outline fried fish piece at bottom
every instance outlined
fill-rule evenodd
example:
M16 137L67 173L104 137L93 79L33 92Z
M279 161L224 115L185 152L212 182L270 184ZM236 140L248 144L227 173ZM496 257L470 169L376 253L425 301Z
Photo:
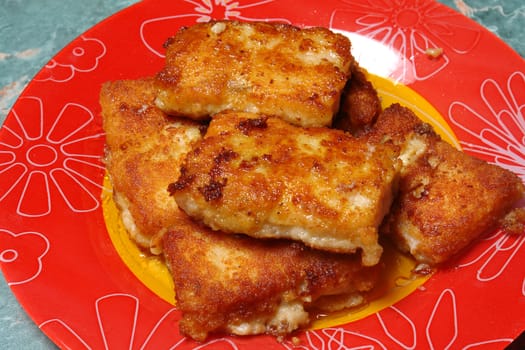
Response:
M242 335L267 334L285 336L297 329L307 327L311 320L310 309L333 310L361 305L366 301L366 292L373 288L381 271L382 263L372 267L362 267L359 254L346 255L313 250L300 243L283 240L260 240L241 235L233 235L215 232L188 219L173 226L164 237L164 253L174 281L177 308L181 310L182 316L179 326L181 333L198 341L204 341L209 334L224 333Z
M390 236L401 249L410 253L420 262L436 265L451 259L487 231L497 226L499 221L506 215L525 194L525 188L519 177L512 172L469 155L456 149L439 137L429 124L424 123L410 110L398 104L394 104L386 109L379 117L369 136L378 140L389 140L400 147L400 158L402 162L400 172L399 191L380 231Z
M153 103L156 93L152 79L145 78L137 80L127 80L108 82L103 85L100 94L100 102L102 109L103 128L106 134L106 150L105 161L108 174L113 187L113 197L119 209L125 227L133 240L140 246L149 250L155 254L160 254L161 250L160 238L168 226L178 220L178 208L166 189L173 177L178 175L180 164L194 142L202 137L200 129L201 125L195 122L178 118L171 118L158 109Z

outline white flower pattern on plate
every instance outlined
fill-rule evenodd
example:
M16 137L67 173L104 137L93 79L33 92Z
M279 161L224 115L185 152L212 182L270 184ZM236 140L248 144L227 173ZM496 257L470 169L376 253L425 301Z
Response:
M37 97L23 97L22 101L33 104L40 113L36 129L28 125L29 114L15 115L21 130L5 125L0 143L0 203L9 196L19 196L17 214L28 217L38 217L48 215L57 202L51 199L53 190L73 212L95 211L98 207L98 196L93 196L85 184L101 186L71 164L103 169L94 155L71 151L68 147L99 139L100 133L79 137L79 130L84 130L88 123L82 124L75 130L66 129L65 136L38 142L61 128L57 125L65 114L72 113L89 118L94 116L86 107L75 103L65 103L53 127L45 127L41 100ZM391 3L378 0L370 0L366 8L344 0L347 8L334 10L331 23L335 26L341 12L360 6L369 13L359 19L360 33L381 41L402 52L410 62L417 62L426 47L442 45L448 48L441 60L436 60L433 66L406 65L403 74L423 80L440 72L451 61L451 53L464 54L476 45L480 33L475 30L458 40L454 33L468 29L456 27L446 11L437 16L432 1L395 1ZM430 319L418 324L408 316L411 310L394 305L371 317L377 320L376 329L368 335L342 327L338 327L306 332L302 338L306 339L298 348L326 349L387 349L386 345L376 338L382 333L386 334L386 341L391 340L402 349L413 349L427 345L431 348L446 348L461 346L456 342L461 335L461 320L457 315L455 291L445 288L436 300ZM156 344L166 343L166 334L171 335L172 342L171 349L193 345L176 334L173 321L179 317L172 308L157 320L153 327L141 325L140 304L138 297L127 294L114 293L106 295L96 300L94 309L97 317L100 334L84 334L81 323L68 322L58 318L50 319L40 324L41 329L60 328L62 333L68 333L75 341L67 344L74 348L96 348L96 336L105 349L157 349ZM142 23L140 33L144 46L160 57L164 57L145 33L148 26L163 23L173 28L189 18L196 23L219 18L257 20L256 16L250 17L248 9L263 6L275 0L246 1L242 0L184 0L180 2L194 6L191 10L178 15L150 19ZM107 52L103 41L81 37L72 48L69 56L62 55L60 60L53 59L38 75L36 81L68 82L79 72L89 72L97 68L99 61ZM491 264L494 254L507 254L511 258L524 242L506 246L501 236L492 236L494 244L470 263L486 260L483 266ZM389 16L390 6L410 10L403 15L424 15L428 27L411 26ZM198 349L220 345L235 349L239 348L232 339L222 338L194 347ZM470 343L464 349L481 347L486 344L498 344L502 347L512 340L504 338ZM18 257L15 249L0 249L0 261L4 264L12 262ZM39 187L43 189L43 196L36 201L40 208L29 204L28 190ZM125 332L116 337L111 334L109 319L118 316L118 321L111 322L111 328L124 321ZM502 270L490 275L481 267L478 280L488 281L497 277ZM450 326L448 337L437 339L435 329ZM13 283L24 283L34 279L39 273L18 280ZM82 65L64 58L85 58ZM49 155L46 161L34 157L37 153ZM525 297L525 277L521 283L521 294ZM516 112L523 119L523 102ZM145 330L144 337L135 335L139 328ZM78 202L73 199L79 195L87 200ZM16 235L6 230L0 230L0 234ZM516 100L525 101L515 94L515 88L512 93ZM72 182L62 187L61 180ZM398 316L394 319L389 319L388 313ZM418 339L425 339L427 343L417 343ZM60 165L57 156L65 159ZM387 21L377 21L382 15ZM288 344L282 344L288 348L297 348ZM446 27L436 30L446 22ZM274 18L281 21L290 22L285 19ZM25 163L18 157L26 157ZM20 234L36 234L31 231ZM94 49L85 49L84 44ZM38 128L42 133L33 133Z
M86 212L96 210L99 206L99 197L90 187L101 188L91 173L102 173L104 168L100 162L100 155L95 152L89 153L88 146L104 136L100 133L90 133L89 126L94 120L93 114L87 107L74 103L66 103L58 114L51 122L45 114L43 102L39 97L25 96L20 99L12 110L9 120L14 122L4 124L2 128L3 136L0 145L0 203L10 195L18 196L16 211L18 215L29 217L40 217L50 214L58 198L62 198L72 212Z
M41 70L34 80L37 81L50 81L59 83L69 81L74 78L75 74L78 72L86 73L94 70L98 67L99 61L106 53L106 47L104 43L98 39L94 38L88 38L81 36L73 42L76 45L72 45L63 51L59 58L55 57Z
M176 349L190 341L186 338L181 338L174 328L179 317L179 313L174 309L170 309L158 319L143 339L138 339L136 333L140 318L140 300L135 296L123 293L113 293L98 298L95 303L95 311L102 344L104 349L112 350L117 349L149 349L156 350L160 348ZM38 326L45 332L58 332L69 340L68 347L78 349L95 349L98 345L86 340L96 338L91 335L84 335L70 326L66 321L54 318L43 322ZM203 349L221 344L223 348L237 349L236 344L229 338L212 339L207 343L196 345L189 345L194 349Z
M26 283L31 281L38 277L42 270L42 260L49 250L50 244L48 239L42 234L38 232L23 232L17 234L5 229L0 229L0 261L5 267L5 275L7 283L11 286Z
M461 54L466 54L478 43L480 35L479 30L469 29L457 23L456 18L460 15L448 10L431 0L399 0L388 2L377 0L372 0L364 2L355 2L344 0L345 6L334 10L331 15L330 28L344 28L346 22L353 21L358 25L356 33L377 41L397 52L406 59L401 61L401 68L392 74L392 78L397 81L406 82L429 79L444 69L449 63L451 59L450 53ZM439 59L430 60L426 52L428 48L444 47L443 53Z
M276 0L265 0L247 1L242 4L239 0L183 0L184 3L194 6L189 12L180 14L149 19L145 21L141 24L140 31L141 40L148 49L157 56L163 58L162 42L158 42L159 38L167 38L174 35L173 28L178 28L185 23L185 19L192 19L197 23L207 22L211 20L224 19L250 21L275 21L291 23L288 19L282 18L270 18L266 17L260 18L243 15L243 11L272 3ZM155 34L150 37L148 34L150 27L155 29L150 31ZM159 35L159 32L165 32L165 35Z
M245 4L241 5L239 0L199 0L183 0L196 5L195 10L198 13L202 14L197 20L197 22L207 22L214 19L227 19L246 20L251 21L255 20L272 21L289 21L282 18L270 18L266 17L260 18L253 18L242 16L242 10L263 5L274 2L276 0L265 0L247 1Z
M478 110L474 107L460 101L456 101L451 104L449 110L449 116L451 123L465 133L471 141L461 141L464 150L475 155L518 174L524 182L525 180L525 76L523 72L518 71L511 74L503 86L493 79L485 79L480 86L480 96L485 106L479 106Z
M357 330L353 331L342 328L329 328L307 332L302 343L299 347L294 346L289 343L283 343L284 347L291 350L296 348L320 350L339 349L403 349L407 350L420 349L441 349L460 348L461 327L457 310L457 302L455 292L450 289L444 289L437 298L426 323L415 323L406 313L396 306L391 306L376 314L379 326L370 335ZM472 342L467 341L463 349L485 348L484 346L489 344L504 347L513 341L509 337L499 339L491 339ZM393 344L381 340L380 332L384 333ZM411 303L411 312L419 312L414 307ZM419 344L418 340L425 340ZM480 339L484 336L480 334Z
M457 268L464 268L479 263L481 264L476 271L476 279L481 282L489 282L495 280L502 274L525 243L525 235L510 235L506 234L501 231L498 231L483 240L490 242L490 244L486 249L476 256L471 259L463 259L467 261L461 263Z

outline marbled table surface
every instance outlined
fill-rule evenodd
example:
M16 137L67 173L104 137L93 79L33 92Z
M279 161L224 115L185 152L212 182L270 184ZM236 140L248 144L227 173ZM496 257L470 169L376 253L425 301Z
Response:
M88 1L66 0L0 0L0 125L4 121L11 107L28 82L62 47L96 23L119 10L136 2L132 0L96 0ZM525 3L521 0L439 0L444 4L473 19L497 35L523 57L525 57L525 42L522 29L525 25ZM52 349L56 346L42 333L26 314L13 295L2 276L0 280L0 349Z

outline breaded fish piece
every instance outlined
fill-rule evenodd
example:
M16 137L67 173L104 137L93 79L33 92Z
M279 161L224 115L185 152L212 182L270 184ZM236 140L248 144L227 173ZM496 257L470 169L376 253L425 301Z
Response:
M181 176L169 188L179 207L192 217L214 229L232 233L242 233L259 238L287 238L301 241L310 247L337 252L353 253L361 249L363 264L369 266L378 263L382 250L378 242L377 230L391 203L395 186L397 161L393 151L388 147L359 140L341 131L324 128L304 128L294 126L278 118L248 113L225 112L214 116L202 141L190 152L181 168Z
M104 83L100 93L103 125L106 135L106 166L113 188L114 199L120 210L123 222L132 239L140 246L150 250L156 254L160 253L160 239L165 230L181 215L176 204L167 191L168 184L173 181L173 176L178 176L179 167L185 154L196 140L201 138L200 124L192 121L168 117L154 105L155 91L152 78L139 80L127 80Z
M399 192L382 228L383 232L391 236L397 245L403 250L409 252L420 262L436 265L449 260L488 230L495 227L499 222L525 194L524 186L519 177L509 171L473 157L456 149L444 141L435 133L430 125L422 122L407 108L394 104L380 115L370 137L384 140L389 139L400 146L400 157L402 163Z
M338 129L348 131L355 135L365 132L367 128L371 127L381 112L381 102L377 92L372 83L368 80L367 73L364 69L359 66L355 61L351 66L351 77L348 81L343 92L342 97L341 107L334 121L334 127Z
M374 286L381 267L361 268L360 257L318 252L291 241L272 242L218 233L195 223L179 209L166 189L171 180L179 175L180 164L185 154L201 136L201 124L169 117L151 104L155 95L151 79L118 81L104 84L100 98L107 144L106 165L113 187L115 201L121 211L124 225L138 244L159 254L162 248L174 280L177 305L184 315L179 327L183 333L197 340L204 340L209 332L226 332L236 334L253 334L268 333L281 336L310 323L309 310L330 311L361 305L366 301L364 293Z
M318 306L334 308L330 311L361 305L367 300L366 292L372 289L378 279L382 266L362 267L359 254L352 255L329 253L311 249L298 242L282 240L259 240L241 235L230 235L211 231L208 227L198 225L188 219L172 227L164 237L164 253L173 276L176 293L176 307L183 313L179 326L181 333L198 341L204 341L209 334L220 333L247 335L267 333L278 337L286 335L299 328L307 327L312 320L311 311L319 312Z
M294 124L305 126L329 126L339 107L340 96L350 73L350 65L353 60L350 51L350 41L344 36L319 27L302 29L286 24L259 22L213 21L182 28L166 42L166 66L157 76L159 94L156 100L157 106L167 113L201 120L226 109L279 116Z

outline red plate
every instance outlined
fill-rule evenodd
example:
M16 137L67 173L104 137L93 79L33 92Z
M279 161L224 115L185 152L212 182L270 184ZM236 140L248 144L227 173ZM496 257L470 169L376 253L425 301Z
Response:
M516 172L525 181L525 64L522 58L494 36L475 23L451 10L430 0L408 0L401 3L376 0L341 1L203 0L146 0L104 21L73 41L40 71L15 104L0 132L0 262L7 281L22 304L39 327L59 346L68 348L145 349L210 347L220 345L224 348L292 348L292 343L277 343L270 336L213 338L208 344L197 344L180 336L177 329L178 311L143 285L122 261L109 238L102 211L101 193L105 169L101 161L104 144L98 100L99 85L104 81L153 75L163 64L163 41L181 26L219 18L247 20L268 19L288 22L301 26L322 26L352 34L355 56L371 71L407 85L432 104L448 124L464 151ZM396 349L436 348L501 349L525 328L525 235L509 236L495 230L468 251L455 266L441 270L420 288L399 302L361 320L328 328L307 331L300 334L300 347L319 349L359 348ZM424 52L429 47L443 47L443 56L431 60Z

